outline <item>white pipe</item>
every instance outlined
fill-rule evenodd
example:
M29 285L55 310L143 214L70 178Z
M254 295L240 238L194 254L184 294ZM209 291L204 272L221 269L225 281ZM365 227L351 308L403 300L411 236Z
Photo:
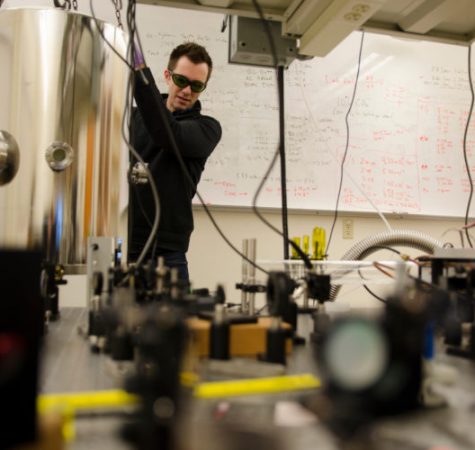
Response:
M443 248L443 243L432 237L418 231L408 230L391 230L374 235L364 239L356 244L342 256L342 260L359 260L364 258L374 252L380 249L381 246L404 246L418 249L432 255L435 248ZM330 300L334 301L342 285L332 285L330 292Z

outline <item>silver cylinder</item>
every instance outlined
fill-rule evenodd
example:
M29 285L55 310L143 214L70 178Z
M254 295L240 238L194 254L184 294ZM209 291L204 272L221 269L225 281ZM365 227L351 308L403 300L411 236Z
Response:
M120 201L124 194L125 160L121 131L126 95L128 68L103 40L99 31L120 54L126 55L126 36L121 30L111 25L80 14L54 9L28 9L0 10L0 139L0 149L3 156L0 171L10 175L0 177L0 247L43 248L46 260L69 267L86 264L86 246L88 236L118 236Z

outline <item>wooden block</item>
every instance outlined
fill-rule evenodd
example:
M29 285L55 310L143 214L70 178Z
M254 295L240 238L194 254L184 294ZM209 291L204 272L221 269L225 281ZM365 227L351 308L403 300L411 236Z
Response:
M263 317L258 319L258 323L246 324L237 324L231 325L230 340L230 350L231 356L248 357L255 357L266 352L266 334L271 322L271 317ZM194 318L190 318L187 322L190 330L193 343L193 351L200 357L207 357L209 352L209 337L210 321ZM292 352L292 338L286 339L286 354ZM290 325L284 322L281 326L290 331Z

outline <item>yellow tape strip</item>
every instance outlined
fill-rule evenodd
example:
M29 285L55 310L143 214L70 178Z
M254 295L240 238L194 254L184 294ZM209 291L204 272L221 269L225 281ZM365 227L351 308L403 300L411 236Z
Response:
M320 388L320 380L309 373L297 375L251 379L244 379L202 383L195 386L194 391L194 397L204 399L235 396L275 393ZM106 391L91 391L68 393L39 395L37 404L39 413L43 413L53 410L66 410L73 413L79 410L87 410L120 407L137 404L138 398L121 390L110 390Z
M235 380L215 382L203 383L195 387L194 397L206 399L224 397L275 393L310 389L314 389L320 387L320 380L310 374L302 374L300 375L294 375L264 378Z
M111 390L107 391L90 391L70 393L50 394L39 395L37 399L37 409L40 414L56 413L61 415L62 419L62 429L63 437L66 442L71 442L75 437L75 423L74 421L77 411L109 408L111 409L136 404L138 400L136 396L127 393L121 390Z
M100 408L117 407L132 405L137 403L137 397L120 390L109 390L107 391L90 391L70 393L50 394L40 395L38 398L38 411L41 413L54 409L60 409L66 407L70 408L75 411L80 410L88 410Z

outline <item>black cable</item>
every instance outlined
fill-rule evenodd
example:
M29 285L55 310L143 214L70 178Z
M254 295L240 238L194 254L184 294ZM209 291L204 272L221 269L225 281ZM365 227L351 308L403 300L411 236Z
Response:
M469 216L472 199L474 191L473 182L470 169L467 152L467 136L473 110L475 97L474 92L473 82L471 72L471 52L472 46L468 46L468 72L469 82L471 94L471 100L469 112L467 119L466 126L464 131L463 146L463 152L466 170L467 174L470 184L470 190L469 197L467 203L465 218L465 225L467 225ZM473 245L467 227L465 231L468 243L472 249Z
M381 302L386 304L387 302L388 301L384 299L373 292L367 285L363 284L362 283L363 288L370 294L375 298ZM377 249L386 250L390 251L399 255L401 255L401 252L391 247L382 245L378 245L371 248ZM365 279L362 274L360 268L358 268L358 273L361 279Z
M290 244L303 261L307 269L310 270L314 268L308 256L304 253L300 247L291 240L289 240L288 235L281 231L263 217L257 207L257 200L269 175L274 167L276 161L281 151L282 145L282 136L281 141L273 156L272 160L261 181L254 195L252 203L252 209L254 213L262 222L279 235L283 237L285 246L287 249ZM278 72L278 59L277 54L269 23L265 18L262 10L257 0L253 0L253 3L265 30L269 42L274 66ZM279 106L284 103L283 94L283 88L278 87L279 102ZM278 84L281 80L277 73Z
M255 315L257 316L261 314L264 309L268 306L267 303L265 304L260 308L256 311Z
M284 68L281 64L277 69L278 74L279 106L279 121L280 143L279 148L281 176L281 200L282 222L282 228L284 249L283 253L285 261L289 259L289 247L288 243L289 239L288 226L287 188L286 179L286 163L285 140L285 131L284 88Z
M367 285L363 284L363 288L370 294L379 301L385 304L387 304L387 300L385 299L384 299L373 292Z
M361 39L360 43L357 67L357 71L354 86L353 92L349 107L345 117L346 131L346 141L345 148L343 156L340 167L340 179L333 221L331 228L327 245L327 249L326 253L328 254L334 230L335 225L338 217L338 209L341 192L343 183L344 173L344 165L348 153L349 145L349 136L350 132L348 120L355 100L359 77L364 38L364 30L361 34Z
M125 132L125 113L122 129L122 135L124 140L128 146L129 150L133 157L141 163L147 175L154 202L155 209L154 220L149 236L136 262L137 265L140 265L152 246L152 258L155 253L156 247L156 236L158 232L160 213L160 204L157 186L147 165L141 156L130 143L126 137ZM135 18L136 4L136 0L129 0L127 7L127 25L129 32L128 56L130 55L132 66L135 60L135 40L137 32ZM132 80L135 75L133 70L129 76L128 93L129 98L128 121L128 129L131 129L132 112L133 88L133 84Z
M149 217L147 212L146 212L136 185L134 183L133 186L133 193L140 210L140 211L145 219L150 228L152 228L152 222Z
M129 30L130 42L135 42L135 38L138 38L138 34L136 32L136 28L135 23L133 19L135 12L135 2L129 2L127 7L126 14L126 19L127 27ZM141 212L147 223L151 229L153 228L152 221L148 214L145 210L139 194L138 187L135 183L131 183L130 179L128 179L129 185L132 185L132 192L135 198ZM131 123L132 117L130 117L128 121L129 127L129 131L131 128ZM139 45L140 49L141 52L141 45ZM132 161L134 163L136 162Z
M111 45L104 35L95 13L93 6L93 0L89 0L90 9L91 11L91 15L96 25L96 27L103 40L118 57L129 67L129 69L133 71L134 69L133 65L130 64L123 56L119 54L115 48Z
M140 196L136 185L134 184L132 188L132 192L136 201L141 213L146 221L151 230L153 229L153 225L151 220L145 209ZM154 235L154 243L150 259L154 260L157 248L157 241ZM129 222L130 224L132 220L133 219L129 217Z
M457 230L459 231L459 235L461 242L461 247L464 248L465 248L464 238L464 234L462 230ZM467 221L467 218L466 219Z
M148 179L152 193L155 208L154 221L151 225L151 230L146 242L139 256L135 262L136 265L141 264L153 243L152 254L152 258L155 253L157 243L155 237L158 231L159 220L160 216L160 205L157 187L148 166L130 142L126 135L126 123L128 126L129 133L131 129L133 93L133 83L132 81L133 71L130 71L128 81L126 95L126 104L124 108L121 131L122 137L128 148L133 158L134 158L142 164ZM135 60L134 49L135 35L136 29L134 20L136 3L135 0L130 0L128 5L127 14L127 24L129 31L129 41L127 49L127 57L130 57L132 64ZM150 225L150 220L147 214L143 211L143 206L137 193L138 204L146 220ZM126 285L130 275L126 275L121 281L120 285ZM130 208L129 210L129 220L130 218ZM128 180L130 186L130 177ZM130 233L128 237L130 241Z
M372 246L371 249L386 250L390 251L396 254L401 255L401 252L398 250L388 246L382 245L374 245L376 246Z

